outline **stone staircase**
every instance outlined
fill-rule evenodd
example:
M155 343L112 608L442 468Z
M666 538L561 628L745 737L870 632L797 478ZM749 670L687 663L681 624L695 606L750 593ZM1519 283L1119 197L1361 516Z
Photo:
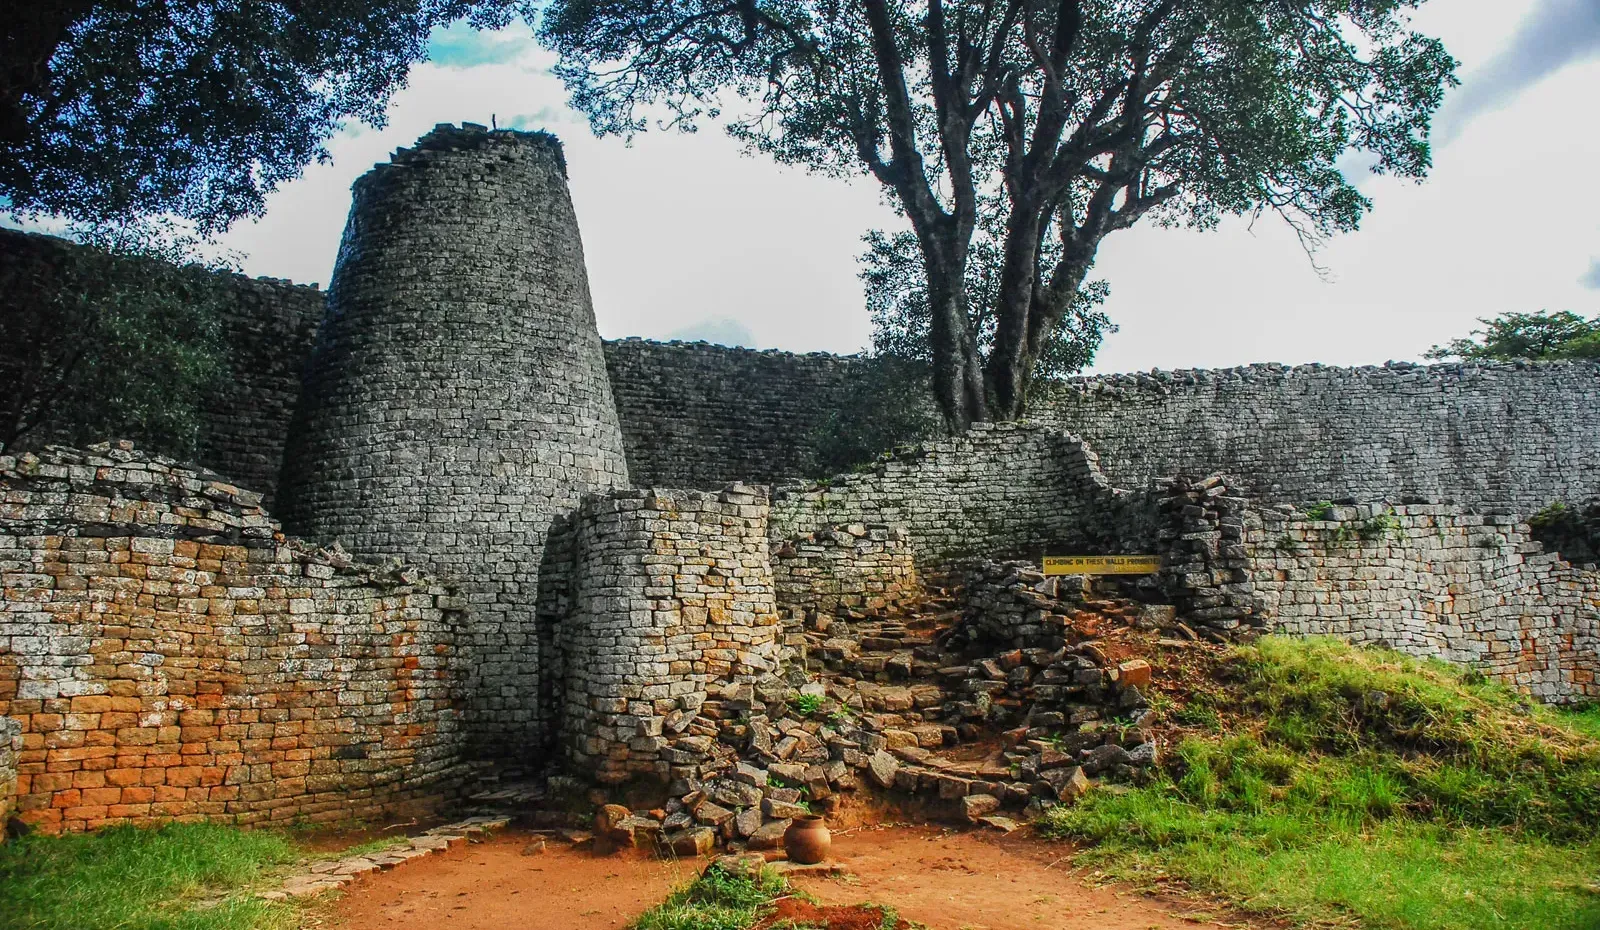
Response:
M786 678L716 687L698 706L669 717L662 734L673 775L665 800L636 809L608 803L595 820L598 844L670 849L679 855L704 855L717 844L734 850L775 848L792 819L812 812L829 813L862 785L923 805L935 816L960 815L1007 829L1015 824L1006 814L1036 815L1052 804L1072 802L1098 779L1137 780L1157 756L1145 697L1151 670L1125 635L1160 622L1162 609L1044 577L1026 565L984 563L929 589L919 604L872 611L844 608L793 619L787 641L793 651ZM484 800L520 798L527 788L514 785L486 793Z

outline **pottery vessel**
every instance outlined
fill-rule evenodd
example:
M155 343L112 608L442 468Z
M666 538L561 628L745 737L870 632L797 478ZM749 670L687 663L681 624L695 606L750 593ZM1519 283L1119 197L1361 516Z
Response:
M789 860L801 864L815 864L825 860L831 847L831 834L822 815L804 815L794 819L784 834L784 846Z

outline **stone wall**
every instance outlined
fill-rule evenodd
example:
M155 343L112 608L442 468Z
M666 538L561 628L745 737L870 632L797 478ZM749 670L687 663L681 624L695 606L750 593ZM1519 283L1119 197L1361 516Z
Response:
M1448 500L1484 511L1529 515L1555 500L1576 503L1600 492L1600 363L1570 362L1425 366L1406 364L1356 368L1260 366L1085 378L1035 406L1035 416L1083 437L1099 454L1102 469L1114 485L1135 488L1169 475L1228 473L1254 498L1295 504L1345 498L1364 501Z
M22 734L20 722L0 715L0 843L4 843L9 833L5 828L10 821L15 807L18 784L18 757L22 744Z
M670 747L667 738L683 735L714 684L758 680L777 672L779 636L767 539L768 503L764 488L735 485L718 492L674 491L618 491L588 499L577 516L571 612L561 626L562 654L567 657L565 743L569 762L602 782L614 783L641 776L665 780L698 776L692 735Z
M215 301L225 310L221 320L228 369L203 408L196 449L190 459L271 500L277 486L288 424L300 392L301 371L323 313L324 295L320 290L273 279L218 273L206 276ZM119 257L52 237L0 229L0 284L9 313L22 308L47 307L59 298L60 268L75 263L131 288L156 289L163 285L150 275L160 264ZM71 424L58 424L38 439L42 442L72 433ZM0 371L7 353L30 351L26 345L0 345ZM146 439L125 429L118 437L89 436L89 442L117 438Z
M924 596L908 534L900 526L852 524L824 527L807 534L777 542L771 556L778 610L787 618L802 618L814 613L830 616L842 613L891 612L912 606Z
M1394 506L1368 505L1336 507L1315 517L1287 508L1259 510L1245 517L1244 545L1249 549L1253 589L1278 632L1337 636L1357 642L1378 642L1414 655L1436 657L1480 669L1544 701L1560 703L1600 698L1600 573L1576 568L1531 540L1529 526L1513 517L1476 515L1457 505L1421 504Z
M1144 495L1113 489L1098 471L1095 455L1081 440L1050 427L1025 424L978 424L966 435L926 443L885 457L866 469L823 482L785 485L774 489L771 525L774 541L787 540L836 525L877 524L901 527L908 532L918 569L927 570L964 558L1037 560L1046 552L1123 552L1129 540L1140 539L1152 531Z
M641 485L712 488L734 481L764 482L819 475L818 446L822 432L838 412L848 409L856 384L849 376L858 359L821 353L803 354L733 348L703 343L660 342L629 339L605 343L605 353L633 479Z
M462 584L469 602L473 669L471 727L477 754L537 764L556 730L539 698L542 673L537 602L546 541L558 517L573 510L585 492L629 484L617 417L594 319L580 239L559 142L547 134L489 130L442 125L356 181L354 199L286 464L283 494L286 526L318 542L337 538L359 557L411 559Z
M315 550L283 537L254 494L164 459L147 457L124 445L82 452L50 448L43 456L0 457L0 715L22 725L17 802L22 820L48 832L94 828L111 822L203 817L243 823L338 820L425 811L451 796L467 773L461 761L464 658L459 649L462 600L410 569L355 566L339 551Z

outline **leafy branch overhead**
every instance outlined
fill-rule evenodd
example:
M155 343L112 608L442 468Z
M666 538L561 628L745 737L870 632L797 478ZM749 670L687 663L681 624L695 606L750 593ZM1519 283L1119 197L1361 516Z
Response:
M1224 216L1274 213L1289 221L1309 247L1332 233L1355 229L1370 205L1338 167L1347 154L1363 153L1375 172L1420 179L1429 168L1428 123L1453 78L1454 62L1438 41L1408 30L1406 17L1422 0L1022 0L707 0L662 4L639 0L554 0L540 34L562 56L558 71L597 132L632 134L658 119L684 130L721 119L735 136L778 160L837 175L865 173L880 181L909 222L925 279L934 392L951 425L1020 416L1038 367L1066 315L1083 306L1081 292L1104 237L1142 221L1211 228ZM969 274L975 238L988 222L996 232L993 307L975 298Z
M238 218L262 213L265 195L315 160L327 160L326 141L348 118L381 127L391 95L404 85L409 67L426 58L431 30L465 17L477 28L498 28L536 8L523 0L272 0L244 3L203 0L159 4L142 0L24 0L6 5L0 16L0 194L10 211L59 215L90 226L169 214L193 221L204 234L220 231Z

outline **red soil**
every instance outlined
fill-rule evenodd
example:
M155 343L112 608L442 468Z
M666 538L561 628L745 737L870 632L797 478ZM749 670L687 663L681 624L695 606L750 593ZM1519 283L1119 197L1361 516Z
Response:
M861 905L847 906L818 906L797 898L783 898L777 902L774 910L759 921L753 930L768 930L780 926L799 926L829 930L880 930L884 925L884 914L880 909ZM910 925L903 920L898 920L893 930L909 930Z
M834 836L834 858L850 871L843 879L800 877L793 884L835 910L826 911L832 930L876 929L882 919L878 909L850 907L866 902L894 907L903 918L942 930L1191 930L1198 924L1180 914L1189 909L1122 889L1093 886L1071 869L1066 846L1013 836L893 826L859 828ZM506 930L618 930L696 875L705 863L595 856L554 841L543 854L522 855L531 837L513 832L486 842L423 858L356 882L334 906L331 923L343 930ZM803 901L781 905L798 909ZM872 923L860 922L870 912Z

